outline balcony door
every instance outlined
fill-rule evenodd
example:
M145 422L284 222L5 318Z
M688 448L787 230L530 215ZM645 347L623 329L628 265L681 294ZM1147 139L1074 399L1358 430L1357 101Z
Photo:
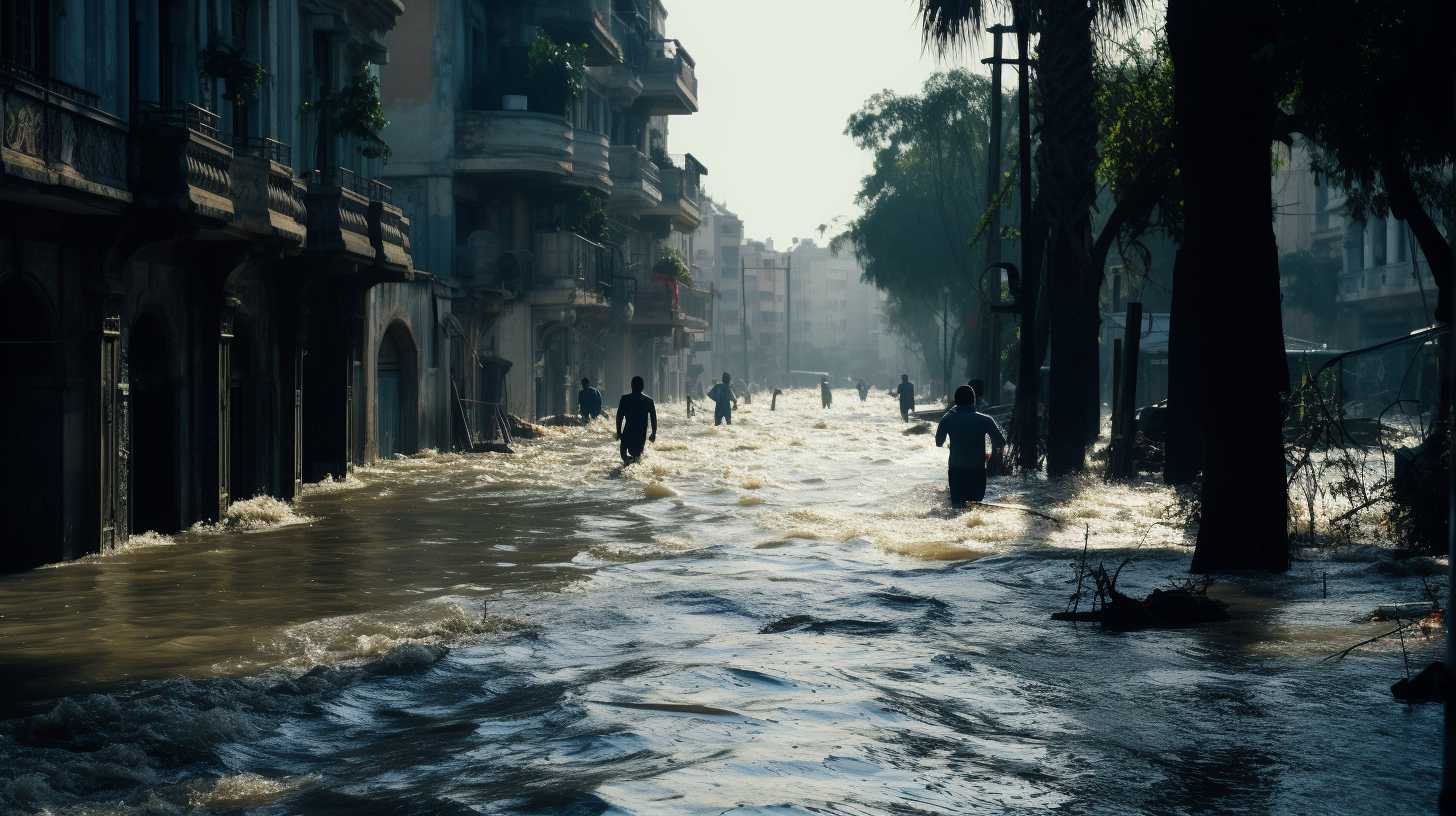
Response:
M51 10L49 0L0 0L0 65L11 66L43 78L49 76L51 67Z

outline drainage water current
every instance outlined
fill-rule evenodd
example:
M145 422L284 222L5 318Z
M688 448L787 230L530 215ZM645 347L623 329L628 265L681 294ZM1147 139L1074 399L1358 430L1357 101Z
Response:
M1381 643L1328 663L1320 658L1382 630L1350 621L1381 604L1420 600L1421 577L1370 550L1303 556L1288 576L1217 583L1235 618L1223 626L1117 635L1048 618L1065 606L1087 529L1093 561L1135 557L1120 586L1138 595L1185 573L1190 555L1181 530L1158 520L1175 495L1151 481L1131 486L1012 479L993 482L988 500L1037 508L1064 522L993 507L958 515L944 509L944 455L925 434L905 434L891 398L841 399L827 412L808 391L742 409L731 429L666 405L659 440L640 464L621 469L608 426L554 430L510 456L427 454L360 470L346 480L312 486L294 507L263 498L237 504L223 523L171 537L141 536L125 551L0 579L0 666L6 679L0 735L0 812L99 813L919 814L924 813L1432 813L1439 771L1440 710L1393 703L1387 687L1404 672L1399 643ZM1439 654L1440 640L1408 640L1413 667Z

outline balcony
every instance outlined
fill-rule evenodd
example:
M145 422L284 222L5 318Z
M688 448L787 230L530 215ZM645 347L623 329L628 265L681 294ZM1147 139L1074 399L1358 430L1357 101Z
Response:
M1352 303L1407 296L1419 297L1422 282L1415 277L1417 273L1410 261L1403 261L1340 274L1338 282L1337 299L1339 303Z
M612 183L612 194L609 205L615 210L633 216L642 214L660 206L663 199L660 176L656 165L634 146L615 145L610 147L610 179Z
M611 174L610 148L608 136L584 130L578 129L573 132L573 149L571 183L580 186L607 193L611 192L613 185Z
M707 331L711 324L712 306L712 292L690 286L679 286L679 313L682 326L690 331Z
M112 208L132 201L127 188L128 155L126 126L118 119L97 109L100 99L87 91L9 67L0 68L0 179L14 179L38 186L43 192L85 204Z
M274 238L300 247L304 241L307 230L307 218L304 202L308 186L300 179L294 178L291 166L291 152L288 145L268 138L249 139L238 149L231 165L233 201L235 212L234 226L249 233L267 238Z
M132 190L139 205L229 223L234 215L231 184L232 149L221 139L218 114L191 104L178 108L168 109L152 108L143 110L132 132L133 174Z
M691 232L697 229L702 220L700 205L700 178L707 170L689 153L677 160L659 156L658 166L660 170L662 198L658 205L641 213L643 217L664 219L674 228L682 232Z
M624 53L614 31L611 0L549 0L539 5L536 14L537 23L558 39L567 42L587 44L587 65L612 65L623 62Z
M643 327L680 329L696 332L703 332L709 328L711 320L711 292L684 284L667 282L655 278L651 283L639 290L635 305L634 324Z
M535 238L535 261L531 276L531 304L541 306L605 306L613 275L612 266L612 253L610 249L571 232L539 232Z
M573 128L563 117L527 111L473 110L458 112L455 136L455 170L460 173L549 177L563 179L572 176Z
M400 209L389 202L390 188L379 181L365 178L343 168L336 168L330 173L313 173L307 187L306 202L308 228L305 249L309 254L331 256L350 264L372 266L377 281L403 281L413 277L410 250L409 222Z
M623 49L623 60L618 64L588 69L593 78L610 98L614 104L625 108L633 105L644 90L641 73L646 61L647 51L646 42L638 25L619 15L612 15L611 24L614 36Z
M456 246L455 255L456 282L472 298L478 301L491 312L497 312L523 288L522 274L531 268L530 253L500 252L493 241L479 241L473 236L464 243Z
M636 103L639 110L650 115L684 115L698 112L698 87L693 59L677 40L652 40L647 43L647 55L641 70L642 91Z

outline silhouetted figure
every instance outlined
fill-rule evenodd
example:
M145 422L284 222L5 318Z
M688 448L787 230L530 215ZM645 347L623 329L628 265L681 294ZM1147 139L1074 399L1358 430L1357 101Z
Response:
M642 392L645 386L642 376L634 376L631 381L632 393L623 395L620 400L616 418L616 435L620 442L620 453L624 463L634 462L641 457L647 441L655 441L657 429L657 416L653 399ZM651 431L649 435L649 420Z
M856 387L860 401L863 402L867 400L867 396L869 392L869 386L864 380L859 380Z
M975 406L976 410L980 411L991 405L987 398L987 392L984 380L978 379L971 379L967 384L973 389L975 396Z
M578 395L578 411L583 424L590 421L603 416L603 397L599 390L592 386L589 378L583 378L581 382L582 387Z
M714 418L715 427L724 423L732 425L732 411L737 408L737 397L731 385L731 374L725 372L722 376L722 381L714 385L707 395L715 403Z
M910 382L907 374L901 374L901 381L895 391L898 397L902 421L908 421L910 412L914 410L915 396L915 385Z
M828 377L821 379L820 387L822 408L827 409L831 408L833 399L831 386Z
M782 390L774 387L771 397L771 411L776 411L776 405L777 397L783 394Z
M962 507L967 501L979 502L984 499L987 475L986 437L991 437L994 456L998 459L1005 444L1005 438L994 419L975 410L975 391L968 386L959 386L955 393L955 406L943 416L936 430L936 444L940 448L949 436L951 446L948 467L948 478L951 504Z

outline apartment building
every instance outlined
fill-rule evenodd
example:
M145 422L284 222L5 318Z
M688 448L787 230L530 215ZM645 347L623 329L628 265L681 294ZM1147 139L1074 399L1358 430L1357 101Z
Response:
M708 170L694 155L669 151L669 121L698 111L696 65L684 44L667 36L667 10L657 0L419 1L387 40L392 52L412 55L386 66L381 77L394 156L386 169L388 181L415 221L414 252L448 287L452 320L449 327L450 391L458 406L458 443L492 437L495 418L504 413L537 418L574 412L575 382L589 376L609 394L626 389L631 376L642 375L659 400L682 396L696 341L708 330L711 304L708 289L690 280L694 232L702 221L701 180Z
M1297 140L1292 148L1279 146L1283 159L1271 182L1275 209L1274 229L1281 255L1303 251L1338 263L1335 298L1338 313L1314 322L1307 316L1295 316L1287 331L1316 335L1306 338L1336 347L1355 348L1398 337L1432 323L1436 292L1431 279L1430 268L1406 224L1392 217L1373 216L1358 221L1347 213L1345 192L1312 173L1308 148Z
M8 391L0 412L6 501L0 504L0 569L17 569L115 547L136 531L169 532L221 516L233 500L256 495L293 496L302 481L342 474L354 462L435 442L445 416L443 400L432 400L438 361L434 281L413 262L410 222L378 177L381 157L368 128L373 82L389 55L384 40L404 10L396 0L82 0L6 3L0 51L0 373Z

